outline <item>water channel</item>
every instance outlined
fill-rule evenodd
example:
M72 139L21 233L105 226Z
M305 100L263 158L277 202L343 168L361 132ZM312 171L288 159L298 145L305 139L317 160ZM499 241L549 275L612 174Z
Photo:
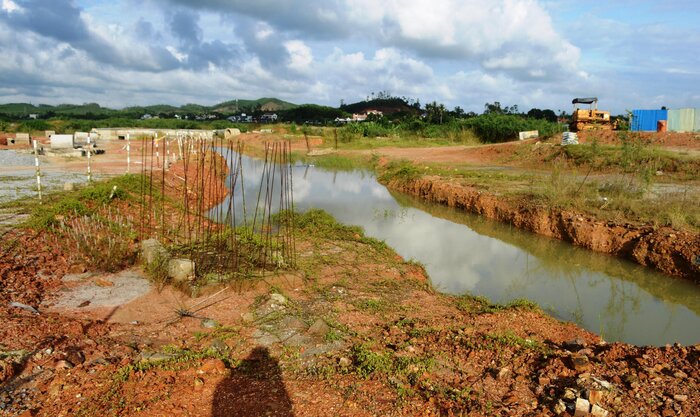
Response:
M474 215L390 191L378 183L374 174L363 171L335 172L297 164L293 169L293 187L295 208L301 211L311 208L324 209L345 224L362 226L368 236L383 240L405 259L413 259L424 264L435 289L444 293L482 295L495 302L503 303L520 298L532 300L558 319L575 322L582 327L599 334L607 341L620 341L640 345L663 345L669 343L695 344L700 342L700 287L689 282L671 278L630 262L572 246L560 241L540 236ZM245 191L247 196L257 195L263 170L263 161L243 157ZM227 201L214 210L226 210Z

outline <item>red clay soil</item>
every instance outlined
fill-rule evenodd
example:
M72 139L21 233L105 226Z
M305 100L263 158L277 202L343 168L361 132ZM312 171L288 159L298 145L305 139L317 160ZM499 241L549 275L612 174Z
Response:
M523 145L537 143L537 138L528 140L475 146L462 146L464 145L424 148L402 148L388 147L362 152L367 154L374 153L394 159L405 159L415 163L466 164L484 166L498 165L509 166L523 165L523 161L513 159L513 157ZM591 130L578 133L580 143L590 143L595 139L598 143L610 145L622 145L621 134L625 133L631 140L640 140L644 143L677 151L695 151L700 150L700 133L690 133L668 132L663 133L645 132L589 131ZM544 162L542 157L539 161L534 153L529 155L526 166L535 167ZM546 143L560 143L560 137L552 137Z
M217 162L213 164L207 161L206 166L211 167L203 170L200 165L199 169L194 161L186 164L184 161L179 161L171 165L165 175L165 185L166 194L176 199L181 199L186 188L190 203L194 203L199 195L203 198L204 209L208 210L223 201L230 191L227 187L224 180L228 174L228 165L224 159L224 157L217 153L212 155ZM208 154L207 158L213 157Z
M622 141L621 137L626 137L633 140L640 140L645 143L665 148L672 148L696 150L700 149L700 133L684 132L625 132L589 130L578 133L579 143L590 143L596 140L602 144L621 145Z
M491 415L572 417L574 397L587 396L613 415L692 416L700 403L699 371L700 347L641 348L619 343L607 344L591 333L524 307L491 310L480 301L443 296L426 289L424 273L413 264L403 262L390 252L357 242L321 240L299 244L300 253L322 260L315 282L270 280L269 286L285 293L289 306L252 322L244 316L273 304L265 291L248 290L222 297L222 302L198 312L219 322L220 328L204 329L197 318L185 317L169 326L152 310L138 318L139 323L101 321L87 311L67 315L43 311L40 315L0 305L0 344L2 352L22 352L20 361L0 357L0 416L200 416L204 417L247 416L476 416ZM339 343L321 339L300 348L282 342L263 347L254 335L274 322L275 318L296 323L313 322L321 318L331 323ZM187 349L189 356L140 369L136 366L153 352L165 352L169 349ZM131 304L158 305L157 292ZM325 353L306 356L304 348L334 347ZM47 289L46 297L61 295ZM173 296L165 290L159 300ZM357 346L367 347L359 354Z
M464 145L425 148L401 148L391 147L381 148L369 151L362 151L363 153L368 154L376 153L388 158L408 160L417 164L426 163L452 164L489 165L501 164L505 161L511 158L520 145L534 143L535 139L523 141L475 146L462 146Z
M0 305L6 305L10 301L19 302L36 307L42 300L43 295L58 285L61 277L72 269L81 267L77 265L69 266L69 257L65 254L64 246L59 243L56 237L44 232L35 232L27 230L13 230L4 235L0 255Z
M598 220L591 216L567 210L563 210L535 205L523 200L513 201L436 177L426 177L407 181L394 180L386 184L389 188L435 202L462 209L494 219L542 235L559 239L588 249L629 259L673 276L684 277L700 283L700 235L666 228L657 228L624 223L620 224Z

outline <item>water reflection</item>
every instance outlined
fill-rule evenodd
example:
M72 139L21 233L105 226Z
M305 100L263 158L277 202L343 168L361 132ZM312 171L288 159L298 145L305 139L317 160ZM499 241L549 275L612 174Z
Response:
M444 293L485 295L493 301L504 302L520 297L533 300L559 318L576 322L583 327L603 335L606 340L659 345L675 342L691 344L700 342L700 289L690 283L669 278L632 263L578 248L447 207L431 204L408 196L391 193L367 172L330 172L307 166L298 166L293 169L294 198L297 209L322 208L344 223L363 226L367 235L384 240L404 258L417 260L424 264L435 288ZM249 213L253 207L263 167L262 161L244 158L244 182ZM224 202L220 209L228 208L228 202Z

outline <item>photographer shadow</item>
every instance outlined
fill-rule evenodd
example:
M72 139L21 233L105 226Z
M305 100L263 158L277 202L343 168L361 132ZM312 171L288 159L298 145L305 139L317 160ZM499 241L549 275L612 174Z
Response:
M292 404L282 378L281 371L277 360L270 356L269 349L262 347L256 347L247 358L234 369L229 376L219 383L214 393L212 408L212 417L232 417L265 416L293 417Z

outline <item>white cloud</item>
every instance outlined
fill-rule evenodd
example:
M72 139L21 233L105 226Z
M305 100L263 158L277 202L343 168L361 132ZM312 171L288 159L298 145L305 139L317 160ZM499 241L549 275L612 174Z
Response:
M178 49L173 46L169 45L164 48L173 55L178 61L183 62L187 60L187 54L181 52L177 50Z
M269 24L263 22L259 22L257 26L255 33L255 36L257 40L262 41L267 39L274 34L274 31Z
M17 12L22 10L22 8L13 1L11 0L2 0L2 10L3 10L9 13Z
M573 96L598 95L605 108L620 112L634 106L697 105L697 92L686 87L700 82L695 55L688 53L700 46L700 38L694 31L665 24L633 24L587 11L587 24L560 20L555 3L543 0L389 0L381 2L366 0L307 0L301 8L297 0L201 0L195 8L189 0L152 0L135 9L135 0L88 4L84 9L69 0L2 0L0 17L0 101L40 101L49 103L96 101L109 106L157 103L214 102L240 97L275 96L298 103L311 102L336 105L341 98L348 102L363 99L371 92L388 91L395 95L419 98L422 103L435 100L474 111L482 111L485 101L528 106L566 110Z
M284 45L289 55L288 67L293 70L300 72L308 72L313 61L313 57L311 49L302 41L298 40L292 40L284 43Z
M549 14L535 0L461 0L407 1L391 0L380 2L369 0L347 0L350 20L385 44L409 50L419 55L429 57L434 56L453 59L474 59L480 61L486 68L528 75L533 69L549 75L562 70L567 71L576 70L581 51L555 31Z

